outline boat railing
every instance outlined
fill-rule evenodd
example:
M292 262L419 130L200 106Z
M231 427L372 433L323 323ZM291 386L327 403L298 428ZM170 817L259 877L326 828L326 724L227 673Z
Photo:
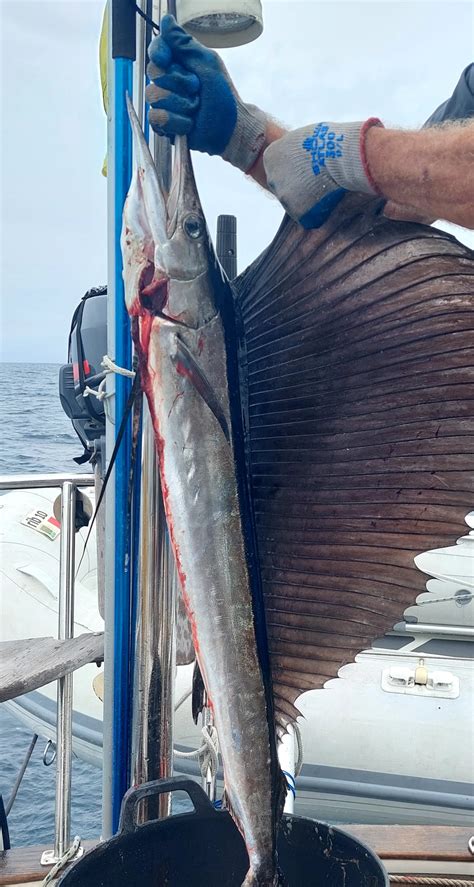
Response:
M74 622L76 503L77 490L81 487L89 487L94 485L94 476L90 474L34 474L0 476L0 492L27 489L59 488L61 497L60 504L60 525L61 529L60 544L58 604L58 640L72 639ZM44 852L41 861L42 865L50 865L62 859L70 847L71 813L72 733L73 683L73 672L71 671L58 679L57 698L55 828L54 848Z

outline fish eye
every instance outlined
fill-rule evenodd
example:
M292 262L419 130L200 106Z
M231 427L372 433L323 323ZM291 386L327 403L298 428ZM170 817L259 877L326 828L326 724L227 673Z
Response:
M203 234L205 229L204 220L199 216L195 214L189 214L185 219L183 224L184 230L188 237L194 240L199 239Z

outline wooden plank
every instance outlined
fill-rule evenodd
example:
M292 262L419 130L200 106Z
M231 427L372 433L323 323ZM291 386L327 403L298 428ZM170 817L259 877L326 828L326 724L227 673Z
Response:
M341 827L372 848L381 859L403 859L417 861L426 860L448 862L468 862L473 863L474 859L469 850L468 842L473 833L473 829L453 826L425 826L344 824Z
M6 851L0 851L0 887L6 887L10 885L17 885L28 883L41 882L49 871L52 866L41 866L40 861L43 851L52 848L52 843L49 847L43 846L37 846L21 847ZM86 851L92 849L98 842L88 840L82 843Z
M88 663L102 661L104 654L103 632L98 633L87 633L71 639L62 641L52 638L35 638L0 642L0 703L41 687Z

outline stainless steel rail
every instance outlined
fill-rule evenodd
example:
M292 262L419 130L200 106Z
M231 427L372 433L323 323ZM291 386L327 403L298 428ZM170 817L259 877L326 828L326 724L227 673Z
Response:
M0 476L0 491L26 489L40 489L59 487L61 492L61 534L60 543L58 637L61 641L73 638L74 608L75 561L75 512L77 487L94 485L94 475L49 475L22 475ZM42 865L49 865L61 859L70 846L72 741L73 672L58 679L56 737L56 774L55 829L54 850L43 853L41 860Z
M439 636L459 637L461 639L470 638L474 638L474 628L468 626L454 625L445 625L425 623L411 623L407 625L407 633L418 634L427 634Z
M73 671L58 680L57 697L56 782L55 817L55 835L54 858L59 860L69 848L70 840L71 798L73 681ZM73 638L74 606L75 552L75 518L76 488L72 482L68 481L61 486L61 527L60 550L60 572L58 634L60 641Z
M0 491L27 489L35 489L61 487L65 483L72 483L75 487L88 486L94 486L94 476L90 474L33 474L31 475L0 475Z

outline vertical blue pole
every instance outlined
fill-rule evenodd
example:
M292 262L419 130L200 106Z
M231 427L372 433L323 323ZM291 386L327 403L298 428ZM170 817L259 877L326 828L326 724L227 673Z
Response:
M114 617L114 685L112 816L113 832L117 830L122 798L129 786L131 674L130 652L131 644L131 574L129 560L131 548L127 535L128 527L127 514L130 465L131 433L130 424L117 456L115 471L115 594ZM131 367L131 341L129 320L125 306L120 241L123 207L131 179L132 150L131 133L125 102L126 91L132 96L133 72L133 61L126 58L115 58L114 120L116 153L114 169L115 179L115 224L114 228L115 270L115 349L117 365L125 367ZM123 416L130 389L130 381L119 375L116 379L115 398L116 432Z
M129 786L131 683L131 583L132 569L130 563L131 540L127 515L131 443L131 426L129 422L116 458L113 480L106 504L107 515L105 637L104 755L103 770L103 836L108 837L117 830L122 798ZM125 306L120 241L123 208L131 177L132 163L132 141L124 95L133 93L133 63L136 51L135 10L130 0L109 0L109 44L108 77L109 107L108 118L108 242L109 246L108 273L109 304L108 309L108 351L119 366L130 368L132 350L128 315ZM115 425L107 424L107 459L110 457L115 438L123 417L130 389L130 381L121 376L115 376L109 388L115 391Z

